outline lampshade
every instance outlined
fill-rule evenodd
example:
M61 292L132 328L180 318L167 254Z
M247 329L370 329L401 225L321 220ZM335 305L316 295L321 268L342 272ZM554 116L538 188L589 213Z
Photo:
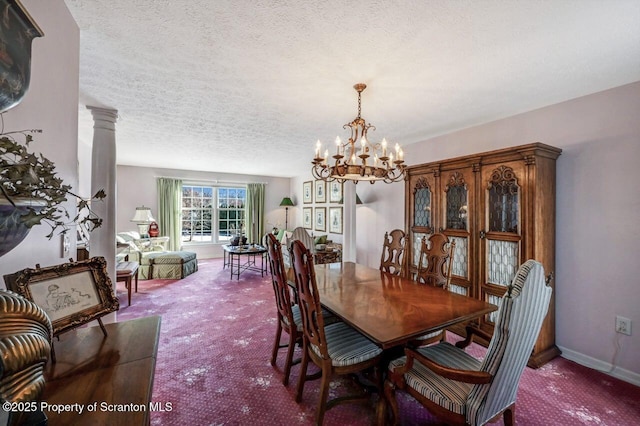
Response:
M136 210L135 214L131 221L137 223L148 223L155 222L155 220L152 215L151 213L151 209L148 207L141 206L143 207L137 207Z
M356 205L360 205L364 203L362 201L356 192ZM344 201L344 197L340 199L339 203L342 204Z
M283 198L280 204L280 206L293 206L295 205L289 197L284 197L286 198Z

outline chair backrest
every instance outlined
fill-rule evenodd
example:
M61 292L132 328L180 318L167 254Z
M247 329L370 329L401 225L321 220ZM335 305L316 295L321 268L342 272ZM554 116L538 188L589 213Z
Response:
M282 254L282 250L281 245L276 236L270 233L266 235L266 240L271 273L272 279L272 283L275 295L277 308L279 315L279 320L286 320L286 324L294 324L293 315L291 305L291 290L288 284Z
M539 333L543 321L547 313L552 291L551 287L546 284L542 265L533 259L522 264L507 291L501 300L492 338L482 365L481 370L488 372L494 377L491 383L483 385L474 385L467 399L467 423L472 424L483 424L490 419L515 402L518 384Z
M383 247L379 269L395 275L402 275L405 273L404 262L404 256L406 240L405 232L399 229L395 229L390 232L386 232L384 238Z
M438 287L448 288L450 283L452 270L453 256L455 248L455 241L449 242L448 237L441 233L435 233L427 239L423 237L421 243L420 257L418 264L418 271L416 277L416 281Z
M313 253L315 253L315 243L314 239L307 231L304 227L296 227L293 231L291 236L289 240L291 241L298 240L302 242L306 248L310 250Z
M324 322L317 287L314 265L313 256L310 250L309 251L299 239L292 242L291 256L295 279L299 304L301 311L303 326L305 337L305 342L315 347L323 359L329 359L324 328Z

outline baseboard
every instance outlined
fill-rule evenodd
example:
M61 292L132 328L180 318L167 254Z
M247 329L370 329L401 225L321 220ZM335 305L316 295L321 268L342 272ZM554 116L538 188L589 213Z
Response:
M562 353L562 357L582 365L602 372L619 379L637 386L640 386L640 374L618 367L613 366L609 363L596 359L575 351L573 351L564 347L558 346Z

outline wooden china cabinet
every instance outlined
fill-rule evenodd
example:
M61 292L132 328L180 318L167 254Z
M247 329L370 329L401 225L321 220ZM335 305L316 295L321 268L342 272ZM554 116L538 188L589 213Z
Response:
M554 290L548 312L528 364L535 369L561 353L555 344L555 281L553 277L555 266L555 182L556 160L561 153L560 149L540 143L519 146L408 167L405 192L405 220L409 238L408 257L410 270L415 272L419 256L421 238L437 232L443 233L456 242L450 291L498 304L521 264L528 259L535 259L541 262ZM492 334L497 311L485 316L477 321L479 327ZM464 328L461 326L450 330L464 336Z

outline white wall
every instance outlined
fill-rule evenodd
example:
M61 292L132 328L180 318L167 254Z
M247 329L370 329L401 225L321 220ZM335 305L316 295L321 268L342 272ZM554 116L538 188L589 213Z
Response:
M615 352L615 339L619 338L620 348L615 364L621 368L614 373L640 383L640 263L639 259L640 229L637 214L640 209L640 131L640 82L631 84L431 139L405 147L406 157L412 165L538 141L564 149L557 163L556 264L556 341L567 356L587 365L608 367ZM357 225L357 260L378 267L382 237L385 230L403 226L404 184L376 184L357 189L365 205L358 210ZM635 327L633 337L614 333L615 315L621 315L631 319Z
M285 208L279 206L281 199L290 195L290 179L261 176L166 169L126 166L117 166L117 194L118 192L116 227L117 232L128 231L137 231L137 225L130 221L135 212L135 208L143 205L151 208L155 218L158 211L156 177L170 177L200 183L230 182L235 183L252 183L263 182L267 184L265 190L265 232L269 232L275 225L283 229L285 222ZM222 257L223 253L220 244L206 244L201 243L185 245L182 249L196 252L199 258ZM290 227L295 215L295 207L289 207L289 221Z
M29 148L36 152L40 152L55 163L58 176L76 190L78 186L77 157L79 57L79 29L63 1L59 0L44 1L38 0L22 0L24 6L44 32L44 37L34 39L32 45L32 62L30 87L23 100L19 105L3 114L5 131L27 129L42 129L42 134L36 134ZM45 237L50 231L49 226L35 226L21 244L0 259L0 275L11 273L38 264L44 267L61 263L67 260L62 256L60 236L49 240ZM71 249L70 256L75 258L75 230L71 230ZM75 200L70 200L66 205L71 215L76 211Z

